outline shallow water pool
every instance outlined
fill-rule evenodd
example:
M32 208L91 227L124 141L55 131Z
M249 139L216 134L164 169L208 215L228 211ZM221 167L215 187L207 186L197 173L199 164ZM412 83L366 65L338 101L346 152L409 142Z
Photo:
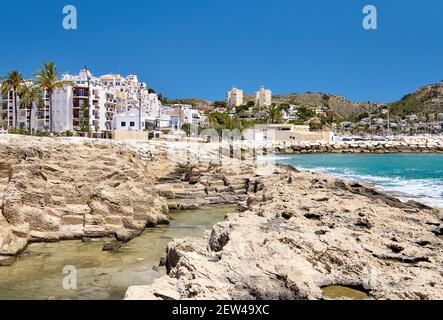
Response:
M41 243L31 244L21 257L10 267L0 267L0 300L28 300L67 299L102 300L122 299L128 287L134 285L147 285L164 274L164 267L157 271L153 270L153 266L158 266L159 260L165 252L167 243L173 239L203 235L204 230L211 229L213 225L222 220L226 214L234 211L234 207L215 207L201 210L171 212L171 224L148 229L139 237L127 243L122 243L121 248L115 251L101 251L107 239L96 239L88 242L76 241L66 241L55 243ZM63 274L64 266L74 266L77 270L77 290L67 290L63 288L63 281L67 274Z

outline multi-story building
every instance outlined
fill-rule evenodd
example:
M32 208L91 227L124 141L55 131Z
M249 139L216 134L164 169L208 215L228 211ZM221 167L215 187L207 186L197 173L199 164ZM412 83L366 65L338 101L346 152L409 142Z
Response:
M262 85L259 90L256 94L256 106L261 107L267 107L271 105L272 101L272 94L271 90L265 89Z
M17 102L14 102L15 96L12 90L6 95L0 95L0 129L7 130L15 127L16 122L17 124L17 128L22 129L27 129L31 128L38 130L45 130L49 129L49 99L47 94L45 91L44 94L43 105L39 106L34 105L24 105L20 100L20 95L17 96ZM24 84L28 86L32 85L32 81L28 81ZM17 113L15 113L15 104L17 107ZM16 114L17 116L17 122L16 119Z
M2 96L4 95L0 95L0 129L6 130L13 127L14 125L14 98L12 90L8 95Z
M131 110L136 109L155 117L160 114L160 102L156 94L147 88L146 84L139 81L136 75L130 75L126 77L116 74L105 75L101 77L95 77L86 69L82 69L78 75L63 74L62 79L73 82L73 86L66 86L62 89L54 91L52 97L52 111L54 131L59 132L79 130L88 131L92 136L105 138L110 137L113 129L113 117L117 114ZM19 128L26 129L30 127L37 130L48 131L50 127L49 96L44 92L44 106L25 106L20 103L20 98L18 97L17 105L18 109L17 122ZM0 96L0 128L7 129L13 128L15 124L14 101L14 95L11 91L8 96ZM33 84L29 81L28 85Z
M234 87L227 93L227 107L230 108L237 107L243 105L243 91Z
M79 130L87 126L94 137L110 137L114 129L113 118L117 115L132 110L140 110L150 116L156 116L160 110L160 102L157 95L147 89L147 84L138 81L137 75L130 75L125 78L118 74L110 74L99 77L95 77L88 71L83 68L78 76L64 75L63 79L74 82L74 87L66 87L58 93L66 97L67 107L61 104L60 108L55 109L55 113L60 112L63 116L56 119L60 124L61 128L56 129L60 131L69 130ZM70 114L70 109L72 109L72 118L66 117L65 113ZM72 103L69 95L72 90ZM62 120L67 119L66 123Z

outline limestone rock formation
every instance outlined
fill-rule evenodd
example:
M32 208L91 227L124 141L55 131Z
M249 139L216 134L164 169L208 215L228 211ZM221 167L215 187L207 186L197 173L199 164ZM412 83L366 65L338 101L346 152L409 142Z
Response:
M166 264L168 275L156 280L151 286L136 286L128 289L126 299L324 299L322 288L332 285L340 285L358 289L367 293L370 299L443 299L443 241L437 237L443 216L440 211L413 203L405 204L382 194L364 185L335 180L321 175L305 172L298 172L281 167L271 176L259 178L263 188L255 193L251 192L247 201L239 205L239 212L232 214L201 238L176 240L168 244Z
M0 230L0 255L15 255L21 252L29 241L52 241L85 237L115 236L122 240L127 240L143 231L146 226L167 222L167 203L159 196L155 187L156 175L153 169L153 163L163 161L162 153L148 152L142 160L141 155L121 145L115 143L83 140L60 140L19 137L12 137L8 139L2 139L0 145Z

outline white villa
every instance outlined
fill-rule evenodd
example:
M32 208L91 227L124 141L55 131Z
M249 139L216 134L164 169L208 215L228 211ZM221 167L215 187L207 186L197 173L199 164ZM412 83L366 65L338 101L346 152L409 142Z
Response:
M163 113L169 115L171 119L171 125L174 131L179 131L183 124L202 125L207 121L206 117L198 110L193 108L192 105L180 104L176 104L171 106L165 107Z
M282 110L283 120L288 121L294 120L298 120L299 119L298 114L298 106L290 105L290 107L286 110Z

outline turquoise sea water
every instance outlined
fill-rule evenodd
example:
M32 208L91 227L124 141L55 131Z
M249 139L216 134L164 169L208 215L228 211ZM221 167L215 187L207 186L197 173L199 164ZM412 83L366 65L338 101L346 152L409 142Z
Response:
M363 154L311 154L309 155L277 156L277 162L292 165L300 169L322 172L334 176L346 179L355 180L373 184L383 190L393 194L403 200L415 200L436 207L443 208L443 154L383 154L379 155Z

